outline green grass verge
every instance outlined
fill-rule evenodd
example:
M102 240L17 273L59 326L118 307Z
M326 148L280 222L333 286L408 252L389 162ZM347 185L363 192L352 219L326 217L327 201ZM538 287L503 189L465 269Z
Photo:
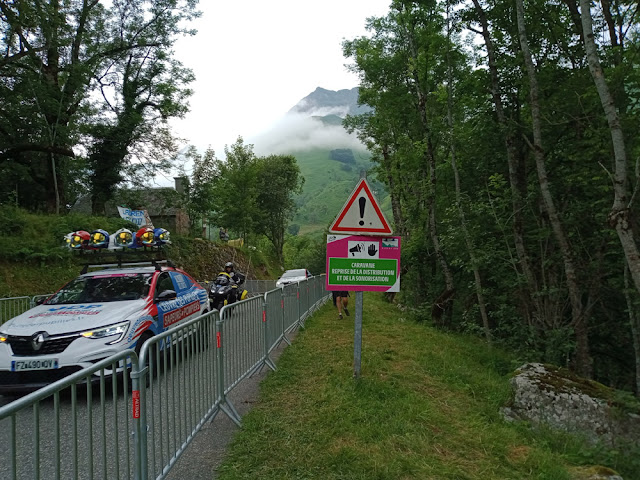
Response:
M307 322L307 327L282 354L276 372L270 373L261 386L261 399L245 417L243 429L238 432L216 477L220 480L245 479L350 479L547 479L559 480L573 478L574 466L583 463L601 463L616 468L617 459L588 452L577 440L551 433L534 432L521 425L508 424L502 420L498 411L510 398L508 376L518 363L506 353L489 349L478 339L443 333L404 318L402 313L375 294L365 294L361 379L353 379L353 301L350 316L338 321L334 306L329 304Z

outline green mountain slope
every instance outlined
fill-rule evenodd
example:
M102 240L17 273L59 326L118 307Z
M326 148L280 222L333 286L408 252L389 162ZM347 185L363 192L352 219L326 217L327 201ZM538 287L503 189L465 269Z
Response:
M300 234L320 233L332 222L339 213L359 180L361 170L369 171L372 167L369 153L353 151L356 164L347 164L331 159L331 149L315 149L307 151L303 151L292 153L296 158L305 182L302 193L297 198L298 211L292 223L300 225ZM371 185L387 219L391 219L388 197L381 184L375 181L374 175L369 175L367 179Z
M270 152L295 156L305 181L302 194L295 199L299 210L291 223L299 227L298 235L320 235L338 215L360 178L361 170L368 171L367 179L387 219L391 221L390 200L382 184L377 182L371 170L373 165L370 160L371 155L358 142L354 134L349 134L342 126L343 119L348 115L362 114L372 110L368 106L359 104L358 88L333 91L318 87L289 110L280 124L275 126L256 141Z

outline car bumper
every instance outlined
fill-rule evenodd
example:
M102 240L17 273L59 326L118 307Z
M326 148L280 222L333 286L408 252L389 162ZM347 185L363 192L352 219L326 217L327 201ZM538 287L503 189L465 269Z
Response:
M62 352L44 355L23 356L14 355L8 345L0 345L0 394L13 393L23 393L36 390L59 380L71 374L93 365L99 361L125 349L128 345L124 344L119 347L115 345L106 345L95 340L81 338L75 341ZM13 361L37 360L45 360L57 358L58 368L35 370L12 371L11 365ZM93 374L92 382L99 380L100 371ZM110 375L114 372L110 369L104 369L104 375ZM118 364L116 370L120 369Z

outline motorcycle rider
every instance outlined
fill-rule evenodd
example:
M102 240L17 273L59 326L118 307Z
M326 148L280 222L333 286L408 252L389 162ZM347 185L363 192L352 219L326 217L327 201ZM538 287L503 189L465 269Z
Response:
M224 272L220 272L226 274L229 278L238 284L240 284L244 281L245 277L243 274L237 273L234 270L234 264L231 262L227 262L224 268Z
M224 267L224 271L219 274L229 276L230 281L234 282L239 287L243 283L245 279L245 275L234 271L234 264L231 262L227 262ZM237 295L242 293L239 288L234 288L232 293L234 296L233 301L238 300Z

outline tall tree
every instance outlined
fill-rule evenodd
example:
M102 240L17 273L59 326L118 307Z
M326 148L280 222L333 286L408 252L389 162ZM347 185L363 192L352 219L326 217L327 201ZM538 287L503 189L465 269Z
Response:
M185 156L193 161L193 169L189 189L187 206L193 229L196 219L201 220L203 228L214 210L215 206L215 196L213 182L218 173L217 170L217 160L214 150L209 148L205 151L203 155L199 155L194 146L190 147Z
M49 211L59 211L65 197L64 184L61 180L67 159L74 156L73 147L77 140L77 122L94 70L101 61L96 49L103 38L103 26L106 10L98 0L62 2L55 0L48 2L16 2L1 0L0 5L3 33L1 43L4 58L0 65L3 87L8 108L3 110L6 127L1 130L0 161L8 160L28 166L33 173L33 178L44 188L45 206Z
M295 214L296 206L293 195L301 192L304 181L294 156L288 155L272 155L259 158L257 164L256 206L258 213L256 220L256 231L265 235L273 245L277 256L281 264L284 265L283 251L285 232L288 224Z
M515 119L510 119L504 104L505 90L501 84L499 67L495 43L491 33L491 29L487 15L479 0L473 0L475 11L475 19L480 25L481 29L479 33L482 37L487 54L487 62L490 78L490 90L497 119L503 137L508 165L509 179L511 194L513 218L513 237L518 260L518 265L526 282L528 290L528 298L532 300L534 307L532 315L535 320L545 322L544 317L546 310L543 304L538 280L532 265L525 238L524 201L526 194L526 184L524 180L524 170L523 159L520 153L518 123ZM517 115L519 110L518 106L514 106L512 115Z
M214 218L218 225L232 230L238 233L246 242L248 235L254 232L257 215L256 197L257 179L257 158L253 151L253 145L244 143L243 137L238 137L235 143L230 146L225 146L225 160L217 160L216 165L217 175L213 181L214 197Z
M117 116L100 108L95 102L99 82L123 85L123 81L116 79L129 58L139 59L133 70L146 55L157 61L159 55L149 55L151 50L165 48L165 61L176 34L189 33L183 26L185 22L195 17L197 0L114 0L108 9L98 0L57 0L32 2L0 0L1 29L0 46L3 56L0 62L0 86L7 106L0 113L0 161L24 165L35 183L41 185L44 208L59 212L65 201L65 187L68 159L73 158L80 149L86 150L87 131L82 128L92 113L95 119L103 116L112 120ZM139 114L146 95L167 96L167 92L137 90L145 87L137 84L134 89L138 96L129 110L134 116ZM115 144L107 146L103 136L103 142L111 157L122 150L122 132L117 132ZM116 86L105 98L106 103L114 104ZM125 120L120 130L133 126L131 120ZM165 67L158 73L166 79L168 74ZM105 127L96 130L95 134L105 134ZM89 149L93 142L88 138ZM108 175L115 180L118 175ZM136 78L133 72L129 79Z
M449 143L451 167L454 175L455 201L460 217L460 224L469 256L470 267L474 275L474 285L484 333L487 342L491 343L491 333L480 267L480 263L468 226L462 198L462 191L459 171L457 163L456 137L454 115L454 91L453 62L454 48L452 44L452 15L450 2L447 0L446 5L447 35L447 54L446 58L447 66L447 122L449 130Z
M95 107L101 114L90 131L93 137L93 143L90 149L89 166L92 171L91 180L92 209L94 214L105 214L105 204L112 196L117 185L127 179L124 175L126 163L140 161L133 153L137 144L149 145L153 138L150 133L166 124L169 119L182 116L189 110L187 101L192 92L186 87L194 78L191 70L185 68L171 55L171 49L178 35L188 33L181 24L196 15L193 4L178 5L172 0L149 2L115 2L113 8L119 13L113 16L119 21L110 23L110 37L118 40L109 62L96 75L96 82L99 87L103 101ZM147 172L152 175L158 164L146 162ZM132 35L136 36L136 47L132 49L126 39ZM167 151L166 156L173 156L176 151Z
M348 118L346 123L350 129L357 129L361 138L370 145L376 144L374 159L379 163L380 178L391 188L395 225L416 241L424 244L426 235L429 240L428 247L431 251L424 266L413 269L420 285L427 270L437 269L445 283L432 302L434 320L449 324L454 288L453 275L440 238L437 200L438 180L438 168L443 159L443 152L437 148L442 138L441 120L444 106L436 92L445 75L441 13L436 2L396 2L392 3L390 13L384 18L372 20L369 28L375 32L371 39L364 37L343 44L344 54L355 59L354 70L361 75L360 101L374 107L374 113L356 119ZM415 253L425 258L423 251Z
M616 103L605 77L594 36L590 2L586 0L580 0L581 19L583 32L583 38L590 72L597 90L606 118L609 128L614 156L613 188L614 194L614 201L609 216L610 225L614 228L620 240L635 288L640 294L640 254L631 216L631 208L633 197L630 196L627 152L624 134L619 112L616 108ZM637 182L640 178L636 178Z

